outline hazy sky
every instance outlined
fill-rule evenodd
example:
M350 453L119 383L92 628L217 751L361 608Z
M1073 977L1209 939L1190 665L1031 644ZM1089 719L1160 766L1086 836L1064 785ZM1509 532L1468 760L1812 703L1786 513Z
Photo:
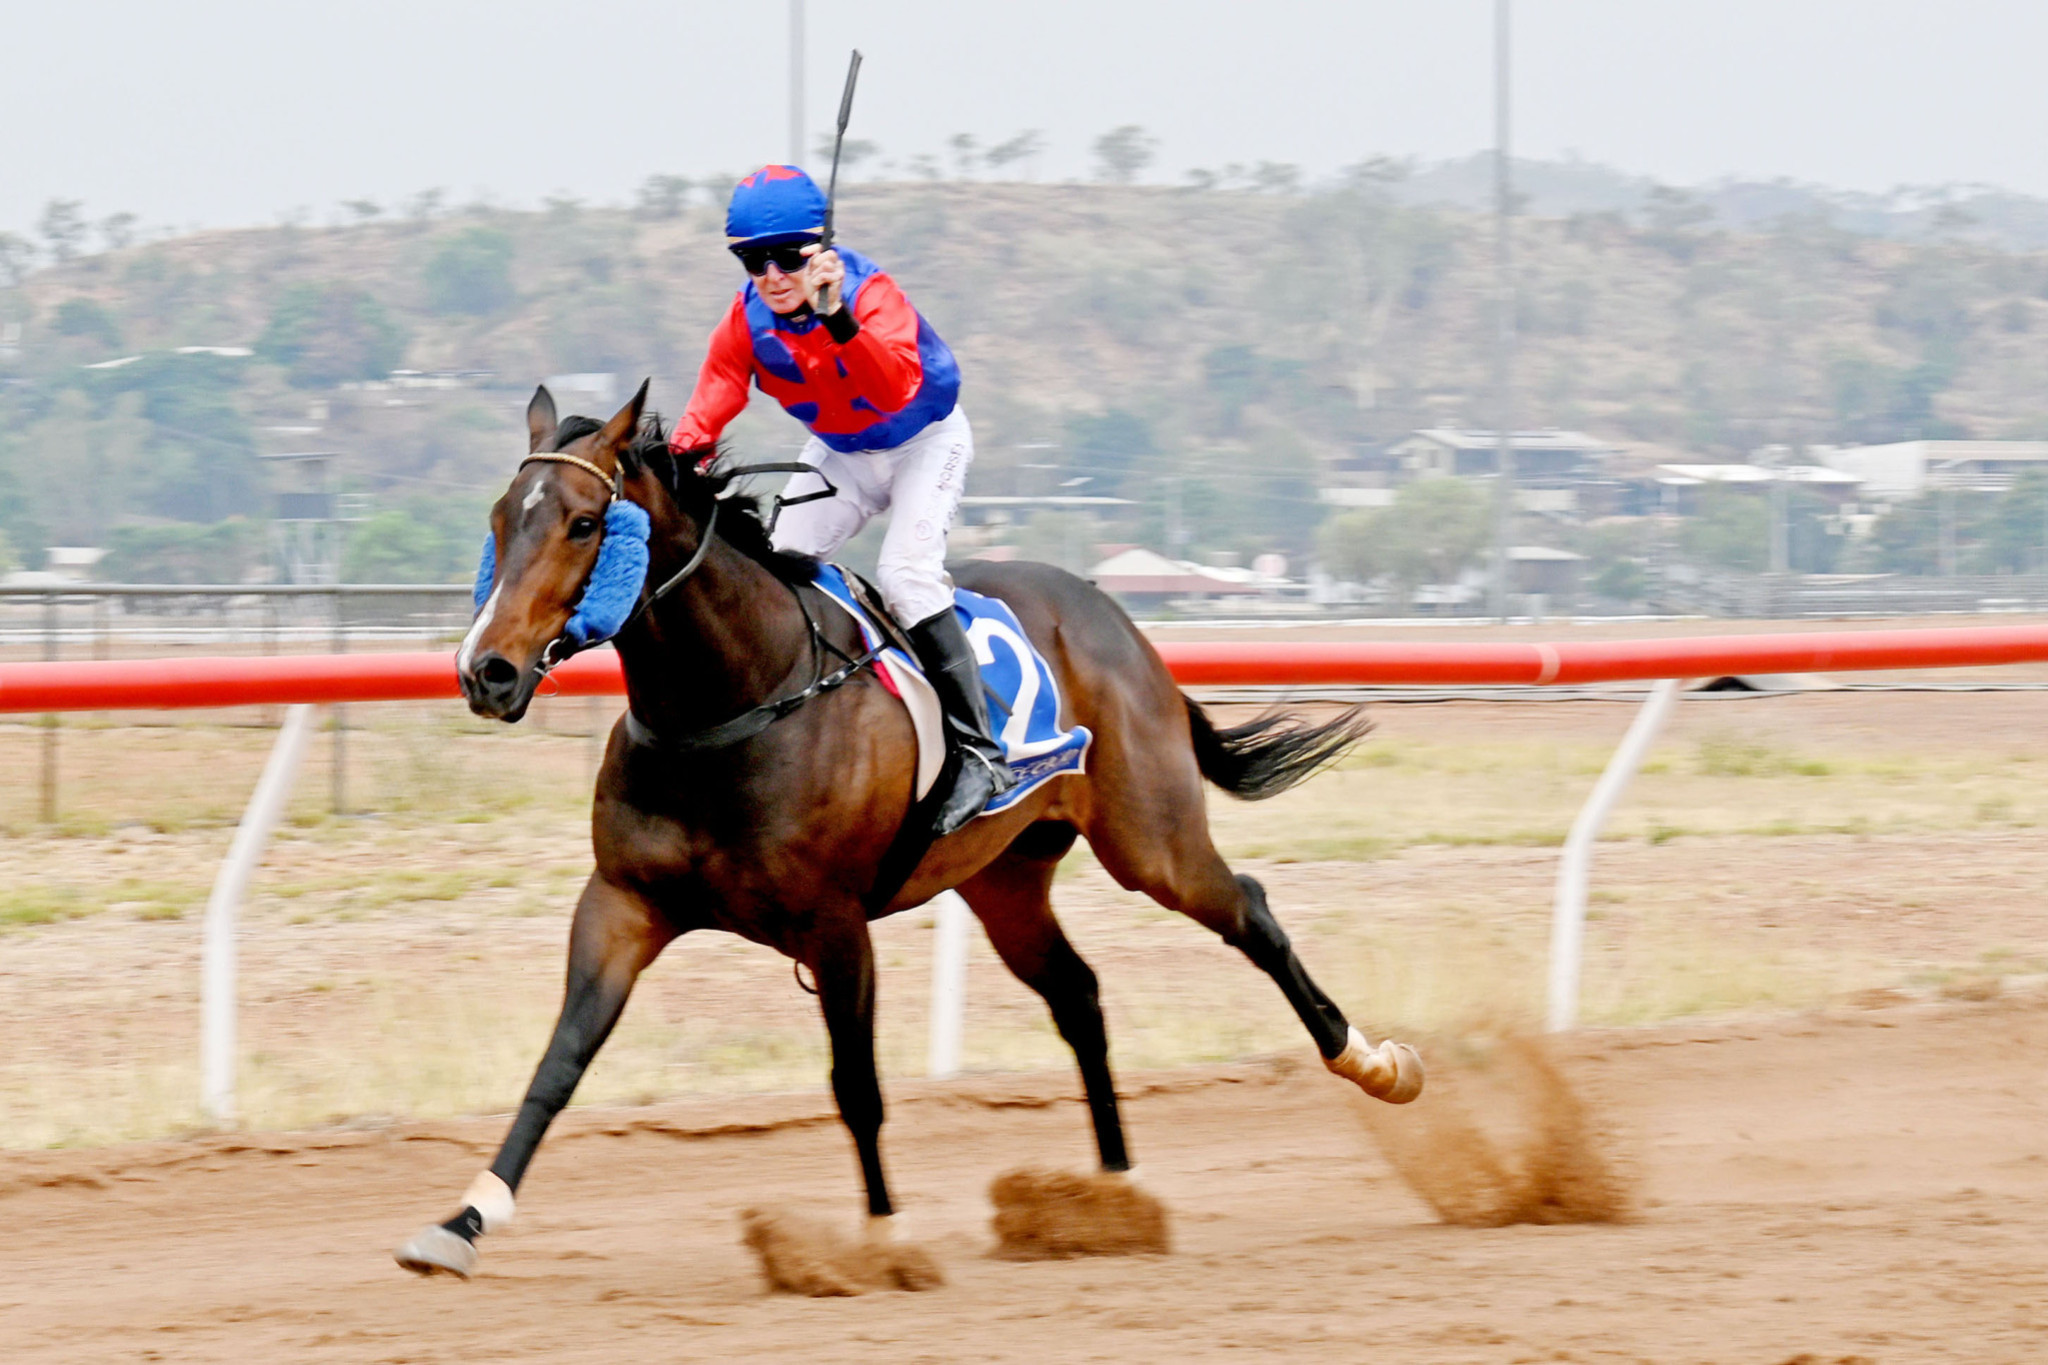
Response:
M286 0L26 0L9 8L0 101L0 229L26 230L49 197L82 198L93 217L124 209L172 226L266 223L299 206L322 219L345 197L391 202L432 186L520 205L559 191L592 201L624 201L649 173L737 171L787 155L786 0L355 0L318 6ZM867 52L854 130L897 157L933 150L962 130L989 142L1031 127L1046 132L1045 178L1086 175L1091 138L1118 123L1142 123L1161 139L1161 180L1194 166L1273 159L1323 173L1375 153L1448 158L1491 144L1491 0L809 0L809 121L814 134L830 125L848 47ZM1735 173L1879 190L1904 182L1985 181L2048 196L2047 4L2009 0L1516 0L1516 152L1532 156L1579 155L1683 184Z

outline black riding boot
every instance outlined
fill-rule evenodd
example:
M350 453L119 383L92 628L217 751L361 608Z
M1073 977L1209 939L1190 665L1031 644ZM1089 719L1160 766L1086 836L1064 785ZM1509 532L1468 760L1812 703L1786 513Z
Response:
M951 743L962 754L957 776L934 821L935 835L942 837L955 832L980 814L990 801L1015 785L1016 778L1007 765L1004 749L991 732L979 668L971 646L954 610L950 607L910 627L908 633L940 701Z

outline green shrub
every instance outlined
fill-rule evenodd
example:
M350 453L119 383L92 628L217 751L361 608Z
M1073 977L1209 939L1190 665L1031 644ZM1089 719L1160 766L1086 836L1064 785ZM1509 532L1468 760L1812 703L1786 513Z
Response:
M348 284L296 285L281 298L256 348L261 357L286 368L292 385L304 388L332 387L348 381L381 378L401 363L406 342L404 332L370 293Z
M472 227L446 241L426 265L424 275L428 308L437 313L488 317L510 306L517 298L510 274L514 243L505 233L486 227Z

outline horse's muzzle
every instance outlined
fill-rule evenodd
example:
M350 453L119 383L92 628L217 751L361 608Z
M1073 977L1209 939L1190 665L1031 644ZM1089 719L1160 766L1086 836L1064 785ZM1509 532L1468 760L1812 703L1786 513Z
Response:
M523 670L499 653L489 652L478 656L469 668L459 675L464 696L472 712L477 716L515 722L523 717L538 681L537 671Z

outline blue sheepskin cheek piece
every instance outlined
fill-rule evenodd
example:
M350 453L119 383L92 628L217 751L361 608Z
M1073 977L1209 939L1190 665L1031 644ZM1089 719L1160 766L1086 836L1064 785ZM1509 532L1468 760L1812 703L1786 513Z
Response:
M644 509L626 499L614 499L605 513L605 534L598 558L565 632L579 648L612 638L624 627L642 591L649 565L650 521Z
M473 615L480 613L489 595L495 576L495 537L487 532L483 545L479 566L473 588Z

